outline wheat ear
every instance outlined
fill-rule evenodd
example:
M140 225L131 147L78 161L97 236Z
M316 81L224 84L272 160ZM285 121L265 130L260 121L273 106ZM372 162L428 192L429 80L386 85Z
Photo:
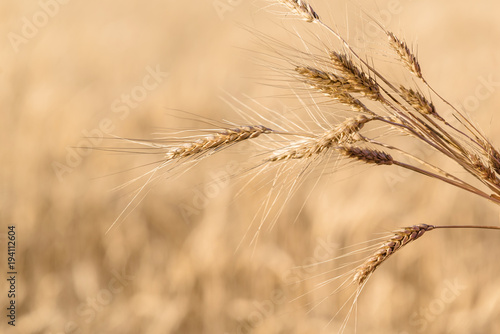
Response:
M168 147L165 153L165 157L167 161L170 160L185 158L205 153L227 146L249 139L257 138L262 134L266 134L275 133L276 131L261 125L253 125L249 126L241 126L229 129L219 131L214 134L203 137L195 141L185 143L179 146Z
M366 259L364 263L357 268L353 277L353 282L363 285L379 266L384 262L392 255L399 250L411 242L419 238L429 231L436 229L461 229L465 228L472 229L483 229L500 230L500 226L486 226L464 225L435 226L433 225L421 224L399 229L401 230L394 231L390 238L383 242L377 250Z

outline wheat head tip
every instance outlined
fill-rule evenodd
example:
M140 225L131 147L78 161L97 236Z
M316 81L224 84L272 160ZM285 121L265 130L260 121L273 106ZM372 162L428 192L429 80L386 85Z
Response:
M310 4L304 1L300 0L279 0L277 1L286 6L294 12L304 18L306 21L311 22L315 21L320 19L318 14L315 11Z

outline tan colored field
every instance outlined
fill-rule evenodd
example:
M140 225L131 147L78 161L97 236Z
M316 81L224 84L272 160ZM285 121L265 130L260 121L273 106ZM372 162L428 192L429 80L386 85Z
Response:
M143 201L132 201L136 208L106 235L107 230L131 200L133 188L112 190L148 169L129 170L155 160L150 156L83 149L115 146L116 142L103 137L149 138L163 129L208 127L180 110L218 120L243 121L221 98L235 96L246 103L252 97L281 114L297 104L290 92L278 88L284 83L272 81L273 73L253 60L270 53L249 30L258 30L282 40L282 23L293 19L272 14L258 1L195 0L187 1L40 1L3 1L0 5L1 62L0 67L0 129L2 165L0 171L1 271L1 333L305 333L335 332L346 314L331 319L348 297L344 292L332 294L334 286L314 290L314 277L332 269L330 264L306 266L345 254L342 248L376 238L380 233L415 224L500 224L498 206L439 182L388 168L349 165L337 174L331 170L313 173L285 206L271 231L266 224L256 244L250 244L257 222L252 223L270 188L261 183L245 187L242 196L235 196L242 185L226 178L234 169L242 168L251 146L216 156L185 172L178 168L154 185ZM366 285L345 333L373 333L500 333L500 233L495 231L454 230L434 231L383 264ZM359 0L353 3L316 0L313 4L326 21L344 31L346 17L357 33L365 28L354 15L362 8L411 42L417 42L420 62L431 86L467 111L493 142L500 146L500 43L499 4L494 0L464 1ZM16 327L7 324L7 232L12 224L16 231ZM315 282L339 275L332 272L319 276ZM217 12L214 5L223 3L227 11Z

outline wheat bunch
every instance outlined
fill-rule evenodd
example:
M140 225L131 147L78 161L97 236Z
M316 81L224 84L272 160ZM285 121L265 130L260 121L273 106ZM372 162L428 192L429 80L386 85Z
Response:
M341 44L340 49L326 49L322 55L309 54L310 57L300 57L290 60L290 73L312 93L317 93L333 103L337 103L347 107L352 114L342 122L326 124L323 131L303 131L288 130L275 123L256 125L238 125L224 129L214 129L212 134L191 140L186 139L180 144L155 146L162 155L161 168L180 160L193 159L197 161L230 146L265 135L271 142L273 137L280 139L273 142L277 147L267 150L259 165L268 168L294 162L309 162L335 155L341 158L375 166L391 166L403 169L435 179L472 193L496 204L500 204L500 153L473 123L466 118L459 110L453 107L452 121L440 113L432 100L437 99L450 106L428 83L417 57L406 42L380 25L380 30L387 38L387 46L399 60L399 65L414 77L413 86L392 81L372 62L363 57L336 31L323 22L311 5L301 0L275 0L276 5L282 5L307 23L317 25ZM393 233L353 272L351 281L359 286L360 290L379 266L400 249L434 229L455 228L482 228L500 230L498 226L438 226L422 224L404 228ZM433 150L462 168L469 177L454 174L435 164L408 151L404 145L390 144L383 135L375 137L365 130L368 124L388 127L395 132ZM429 94L425 94L419 85L426 87ZM409 158L410 162L403 162L403 158Z
M163 155L158 170L182 160L198 161L231 146L266 135L280 137L275 143L278 147L270 150L259 165L267 168L292 161L317 160L333 154L346 159L376 166L396 166L455 186L500 205L500 153L482 133L460 111L453 107L454 115L459 127L453 125L440 114L432 101L432 96L426 96L416 84L412 87L389 80L373 63L360 56L342 36L324 22L310 4L302 0L276 0L275 4L283 6L310 24L316 24L340 42L341 50L325 49L323 56L305 52L312 61L308 64L305 57L290 60L295 77L313 92L317 92L331 101L348 107L354 115L337 124L329 123L323 132L288 130L275 123L254 125L235 125L231 127L210 130L211 134L192 137L175 138L175 145L150 142L134 142L153 149ZM474 182L451 173L401 147L383 141L384 137L374 138L363 132L368 123L387 126L401 135L415 140L437 152L459 165L478 182ZM392 32L379 25L380 31L387 36L387 45L395 54L404 68L431 91L434 96L450 106L427 82L417 57L407 43ZM407 239L404 234L414 230L412 226L396 233L397 238L403 237L396 247L383 246L374 256L378 261L369 261L356 273L354 281L361 283L393 252L416 238L414 232ZM403 162L402 157L410 158L411 163Z
M349 106L353 110L370 116L366 121L386 123L402 134L413 138L439 152L459 165L472 176L486 187L483 188L443 170L437 166L422 160L401 148L372 139L361 133L362 127L351 127L345 136L358 139L349 143L339 142L332 148L340 153L343 157L378 166L392 165L434 178L470 192L496 203L500 204L500 185L499 152L484 135L459 111L453 107L462 130L454 126L439 114L431 99L423 94L417 86L413 87L391 82L371 64L359 56L343 37L324 23L309 4L302 2L300 7L293 6L294 1L279 1L291 8L308 22L320 25L341 42L344 51L329 50L327 55L330 60L327 70L304 64L297 65L295 71L300 74L300 79L312 89L338 102ZM353 282L362 286L378 267L390 256L403 247L422 236L425 232L438 228L483 228L500 230L495 226L435 226L423 224L404 228L395 232L353 272ZM425 78L417 57L404 41L391 32L378 25L387 37L389 47L393 49L403 67L432 91L436 97L451 105L432 89ZM391 153L401 153L410 158L415 164L404 163L391 155ZM361 99L370 100L379 103L381 108L368 107ZM360 144L378 145L378 149L369 148ZM382 114L379 110L387 111ZM308 154L300 157L307 158Z

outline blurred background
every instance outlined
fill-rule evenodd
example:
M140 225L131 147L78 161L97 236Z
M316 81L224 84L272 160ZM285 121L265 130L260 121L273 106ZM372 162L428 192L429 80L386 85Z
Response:
M13 329L2 315L1 333L314 333L337 330L347 314L343 311L334 317L349 295L330 286L317 290L309 278L319 276L322 281L340 274L327 265L307 266L345 254L343 247L371 240L398 227L419 224L500 224L497 206L446 185L395 170L360 168L346 173L326 175L317 187L314 176L287 202L273 229L264 228L256 243L251 243L253 220L268 190L246 187L243 196L236 196L240 188L224 177L245 158L240 151L199 166L156 183L143 200L132 201L134 208L106 235L106 231L131 201L131 189L114 189L139 175L134 168L152 161L147 155L104 152L95 148L110 146L104 137L150 138L159 128L204 127L180 110L217 120L242 120L224 100L229 96L260 99L265 106L280 113L289 102L273 81L258 78L266 70L254 60L269 53L258 41L256 30L271 35L292 16L275 15L268 2L216 0L167 1L1 1L0 123L1 148L0 185L1 257L2 271L6 274L7 226L14 225L17 231L17 323ZM499 234L491 231L433 231L379 268L364 290L345 332L374 333L500 333ZM318 0L311 3L327 22L345 32L347 21L354 41L359 32L369 36L370 27L355 17L364 11L418 47L419 59L428 81L437 91L471 115L493 142L500 146L498 107L500 103L500 30L497 1L411 1L407 0L336 2ZM0 295L4 314L8 284L2 279Z

